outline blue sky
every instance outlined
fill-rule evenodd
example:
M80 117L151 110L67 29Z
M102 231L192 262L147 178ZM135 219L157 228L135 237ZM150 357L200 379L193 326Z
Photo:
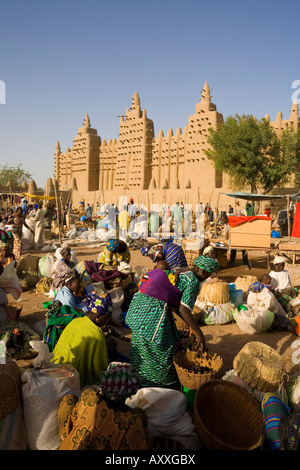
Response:
M6 103L0 105L0 164L21 165L30 172L39 186L44 187L48 176L53 177L56 141L60 141L62 151L73 145L73 140L87 113L102 139L118 138L120 116L130 107L135 89L139 94L142 108L146 109L148 117L154 121L155 136L161 128L165 135L170 127L175 132L179 125L183 130L200 99L203 84L207 80L212 90L212 100L224 117L234 114L253 114L260 119L268 112L272 121L281 110L285 119L289 117L293 95L292 82L300 80L299 59L300 46L299 35L300 3L292 0L281 1L191 0L180 1L158 0L106 0L0 0L0 78L6 85Z

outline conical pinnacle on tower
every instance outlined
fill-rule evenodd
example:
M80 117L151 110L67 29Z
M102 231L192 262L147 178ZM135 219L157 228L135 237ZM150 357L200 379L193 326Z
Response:
M56 148L56 154L60 154L61 152L60 145L59 141L57 141Z
M209 85L208 85L207 81L206 81L202 90L201 101L201 102L206 101L211 101L211 97Z
M135 91L132 102L132 109L131 107L132 111L134 109L140 108L140 99L138 94L137 91Z
M90 127L91 125L90 120L88 114L86 114L84 120L84 126L86 127Z

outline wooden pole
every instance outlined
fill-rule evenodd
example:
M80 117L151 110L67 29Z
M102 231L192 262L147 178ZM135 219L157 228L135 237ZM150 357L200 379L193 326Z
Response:
M55 194L56 202L57 218L57 222L59 238L60 248L62 245L62 243L60 229L59 219L58 206L58 198L56 185L55 174L54 176L54 184Z
M217 234L217 224L218 214L218 210L219 202L220 192L218 193L217 202L216 208L215 221L215 237Z

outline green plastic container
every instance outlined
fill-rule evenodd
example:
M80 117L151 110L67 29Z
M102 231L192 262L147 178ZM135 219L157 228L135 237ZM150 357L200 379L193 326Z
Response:
M191 390L183 386L183 392L187 400L187 410L192 411L193 411L194 407L194 402L196 391L197 390Z

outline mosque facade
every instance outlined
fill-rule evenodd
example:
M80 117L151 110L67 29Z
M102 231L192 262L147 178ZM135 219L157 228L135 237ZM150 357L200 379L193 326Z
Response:
M165 203L171 205L178 201L193 204L209 202L214 207L218 193L230 191L228 178L216 169L204 152L209 148L208 139L209 128L216 130L223 121L223 115L217 111L216 105L212 103L209 85L205 82L200 100L195 107L195 113L189 117L183 132L179 126L174 133L170 128L165 136L161 129L155 137L153 121L147 117L146 110L141 108L139 94L135 92L132 101L132 105L120 119L118 139L105 140L100 137L96 129L92 128L89 116L85 115L83 126L79 128L72 147L62 153L58 141L55 153L55 178L61 191L72 189L74 205L82 200L93 205L100 203L117 203L120 197L134 198L136 202L146 205ZM289 123L299 128L298 106L296 102L292 106L290 117L284 120L280 111L274 121L269 123L279 134ZM267 114L266 119L271 120Z

